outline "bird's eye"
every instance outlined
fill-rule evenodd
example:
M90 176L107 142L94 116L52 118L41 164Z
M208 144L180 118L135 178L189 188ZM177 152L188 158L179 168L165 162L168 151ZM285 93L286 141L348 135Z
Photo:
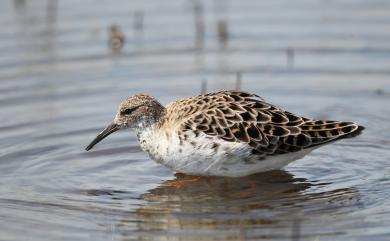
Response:
M126 109L121 111L121 115L126 115L130 114L138 108L140 106L136 106L138 107L128 108Z
M134 112L133 111L132 107L131 109L126 109L122 111L121 112L122 115L126 115L132 113L130 112Z

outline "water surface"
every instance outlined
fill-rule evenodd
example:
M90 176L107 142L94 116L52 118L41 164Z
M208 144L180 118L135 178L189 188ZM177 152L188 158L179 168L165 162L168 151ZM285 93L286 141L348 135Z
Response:
M0 240L241 240L245 239L306 240L387 240L390 235L390 106L390 4L386 1L215 1L201 2L205 32L202 44L196 42L194 19L194 2L190 1L88 1L59 1L57 5L47 5L47 1L1 1L0 6L0 111ZM367 127L362 136L328 145L291 164L283 170L240 178L200 178L178 175L149 159L139 148L134 133L124 131L111 136L87 153L83 149L114 116L117 104L128 95L144 91L153 95L165 104L178 98L199 94L202 82L206 80L208 91L235 88L236 71L242 72L242 89L257 93L269 101L291 111L308 117L355 121ZM122 53L112 54L107 45L107 27L117 23L124 31L127 41ZM227 43L219 45L215 27L219 20L227 20L229 32ZM135 12L142 12L144 16L144 30L133 29ZM287 61L287 49L293 49L293 60Z

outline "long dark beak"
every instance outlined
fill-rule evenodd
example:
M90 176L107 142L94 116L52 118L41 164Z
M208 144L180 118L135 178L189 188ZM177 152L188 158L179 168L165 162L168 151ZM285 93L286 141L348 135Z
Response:
M113 123L112 123L101 132L86 148L85 150L88 151L91 149L99 142L112 133L120 129L120 128L117 124Z

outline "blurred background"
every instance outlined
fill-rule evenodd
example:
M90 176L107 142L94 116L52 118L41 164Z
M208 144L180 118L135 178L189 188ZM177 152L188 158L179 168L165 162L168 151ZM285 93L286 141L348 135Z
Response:
M388 240L390 225L390 140L390 2L386 0L279 0L271 1L231 0L108 1L86 0L0 0L0 236L2 240L188 240L265 239L290 240ZM367 127L365 133L357 138L329 145L290 165L283 171L238 179L215 178L192 183L180 190L168 186L169 182L187 179L153 162L139 148L134 134L125 131L112 136L98 145L92 152L86 153L83 148L113 119L118 103L129 95L141 92L153 95L164 104L179 98L223 89L239 89L257 93L268 101L295 113L309 117L353 121Z

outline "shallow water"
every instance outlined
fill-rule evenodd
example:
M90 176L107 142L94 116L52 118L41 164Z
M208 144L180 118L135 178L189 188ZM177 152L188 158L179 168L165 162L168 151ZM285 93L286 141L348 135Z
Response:
M387 240L390 235L390 106L390 3L383 1L229 1L202 2L206 32L203 48L194 42L193 1L115 1L59 1L56 11L44 1L19 1L0 2L0 160L0 240L214 240L259 239L296 240ZM363 135L326 146L291 164L283 170L241 178L200 178L178 175L149 159L139 148L134 134L126 131L113 135L88 152L83 149L113 117L118 103L129 94L144 92L154 95L163 103L199 93L202 81L207 80L208 91L234 88L236 71L242 71L242 89L258 93L269 101L293 112L315 118L353 120L366 127ZM107 27L114 23L121 25L128 41L120 54L112 54L107 47ZM228 19L229 35L227 46L219 46L214 32L217 19ZM144 31L133 30L134 12L144 12ZM294 63L287 66L286 48L294 48ZM180 188L175 187L176 180L185 184Z

